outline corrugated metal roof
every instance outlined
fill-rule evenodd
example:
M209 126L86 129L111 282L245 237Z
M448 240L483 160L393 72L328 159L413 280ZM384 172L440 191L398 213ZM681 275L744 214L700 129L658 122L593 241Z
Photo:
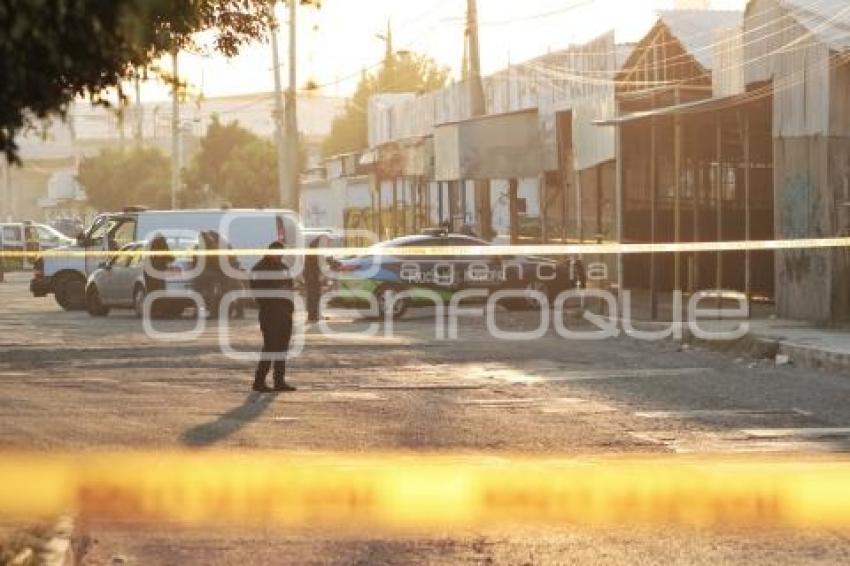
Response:
M816 37L819 42L836 50L845 50L850 49L850 2L846 0L779 0L779 4L784 7L795 20L805 27Z
M743 12L737 11L705 10L663 10L658 13L660 20L681 43L690 54L708 71L712 68L713 51L716 31L743 25Z

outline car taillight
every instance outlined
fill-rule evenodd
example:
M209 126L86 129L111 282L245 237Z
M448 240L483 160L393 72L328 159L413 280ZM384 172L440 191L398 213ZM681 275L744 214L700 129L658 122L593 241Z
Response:
M276 220L277 236L277 240L281 242L286 242L286 232L284 222L281 217L277 217Z
M361 267L357 264L350 263L352 264L338 264L335 269L339 272L344 273L348 272L348 273L357 271Z

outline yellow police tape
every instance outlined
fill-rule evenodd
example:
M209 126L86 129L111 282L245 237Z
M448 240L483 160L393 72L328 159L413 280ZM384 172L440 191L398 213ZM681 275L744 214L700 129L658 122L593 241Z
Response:
M614 526L625 525L726 527L850 528L850 460L802 459L739 459L651 457L566 459L521 457L310 454L193 452L189 453L130 453L57 456L6 453L0 456L0 518L18 520L70 514L86 521L173 522L194 526L267 524L288 527L327 527L374 531L567 525Z
M517 255L559 256L716 252L733 251L763 251L850 248L850 237L831 238L706 242L659 243L633 243L514 245L468 246L386 247L298 248L271 250L263 248L249 249L182 250L175 252L143 250L79 250L57 249L40 252L24 251L0 251L0 258L71 257L110 257L129 255L140 257L159 256L176 253L182 256L320 256L333 257L356 256L471 256L475 257Z

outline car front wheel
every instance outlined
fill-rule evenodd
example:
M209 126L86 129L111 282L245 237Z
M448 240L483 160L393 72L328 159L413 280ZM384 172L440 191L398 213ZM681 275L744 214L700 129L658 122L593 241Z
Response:
M400 319L406 312L409 306L409 300L406 298L399 298L397 297L400 292L398 288L391 286L383 286L376 291L376 297L379 317L385 319L389 315L394 320Z
M540 310L543 306L538 299L536 295L541 294L549 299L550 295L549 289L545 282L537 280L532 280L527 282L521 289L523 292L523 296L509 299L505 301L505 307L513 311L529 311Z
M138 285L134 291L133 298L133 308L137 317L139 318L143 318L145 313L145 306L146 296L145 289Z
M66 311L81 310L86 309L85 285L85 281L81 276L70 273L65 273L57 277L55 284L55 298L58 304Z
M109 308L104 306L100 297L97 287L92 286L87 293L86 298L86 305L88 313L93 317L106 317L109 313Z

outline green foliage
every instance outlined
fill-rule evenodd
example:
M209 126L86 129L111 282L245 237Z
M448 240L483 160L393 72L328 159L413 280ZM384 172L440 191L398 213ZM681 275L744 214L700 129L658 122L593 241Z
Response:
M220 185L222 197L236 207L271 207L279 202L277 155L275 145L264 139L258 138L248 143L235 147L228 160L222 165Z
M449 68L441 67L431 58L420 54L404 52L396 54L384 64L377 73L363 75L354 94L348 102L345 113L333 121L331 133L323 145L322 151L325 156L329 156L361 150L368 146L367 123L367 112L369 97L379 93L425 92L442 88L447 82L449 75Z
M240 146L246 145L259 139L256 135L241 126L235 121L224 125L217 116L214 116L205 136L201 139L199 150L184 174L185 188L180 200L184 206L205 205L210 198L225 199L222 180L222 170L236 148Z
M79 170L78 181L86 192L89 203L98 210L118 210L131 205L141 205L156 209L170 208L170 160L159 148L135 148L126 152L115 149L104 149L96 156L82 160Z
M277 151L274 144L243 127L236 121L225 124L221 122L218 116L213 116L212 121L200 143L200 148L184 174L185 187L180 199L182 206L206 206L227 202L236 207L276 206L279 202L279 195ZM300 165L302 172L306 161L303 142L299 147Z
M216 31L215 50L229 56L234 55L244 43L265 36L268 28L271 4L268 0L0 0L0 137L0 150L12 161L18 160L15 138L21 131L35 126L36 122L53 114L63 115L69 103L76 97L88 96L98 102L105 88L119 87L122 81L133 77L137 69L147 67L172 48L200 49L191 38L196 32L212 29Z

